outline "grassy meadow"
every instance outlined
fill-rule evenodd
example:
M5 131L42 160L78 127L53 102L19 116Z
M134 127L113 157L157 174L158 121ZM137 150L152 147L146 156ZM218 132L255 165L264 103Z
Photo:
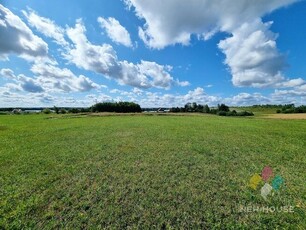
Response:
M306 183L306 120L288 120L266 119L261 116L249 117L222 117L211 115L127 115L123 116L63 115L34 115L0 115L0 229L52 229L56 228L77 229L94 229L99 228L122 229L178 229L306 229ZM260 189L254 191L249 185L249 180L254 173L260 173L267 164L273 168L275 175L281 175L285 182L282 187L265 201L260 195ZM294 212L274 211L276 212L241 211L241 207L277 207L292 206Z

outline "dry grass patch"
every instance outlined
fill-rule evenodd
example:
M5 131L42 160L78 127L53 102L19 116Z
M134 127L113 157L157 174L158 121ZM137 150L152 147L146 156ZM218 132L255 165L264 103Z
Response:
M279 119L283 119L294 120L306 119L306 113L300 113L298 114L270 114L265 116L265 118Z

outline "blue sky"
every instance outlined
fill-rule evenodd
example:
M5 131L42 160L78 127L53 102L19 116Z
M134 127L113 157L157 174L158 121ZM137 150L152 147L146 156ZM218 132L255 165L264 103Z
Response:
M135 101L143 107L162 107L182 106L189 101L213 106L219 103L225 103L229 105L276 104L285 103L306 104L306 27L305 22L306 2L294 0L258 0L254 1L238 0L234 3L229 0L216 1L200 0L187 1L181 0L118 0L66 1L9 0L0 2L0 107L63 106L90 106L97 101Z

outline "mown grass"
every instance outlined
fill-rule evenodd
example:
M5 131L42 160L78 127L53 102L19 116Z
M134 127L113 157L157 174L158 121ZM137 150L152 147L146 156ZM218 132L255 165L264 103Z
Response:
M306 122L301 120L271 120L259 118L241 118L210 116L87 116L54 116L51 120L49 115L0 116L0 229L19 229L23 228L46 229L62 228L73 229L113 228L122 229L127 228L158 229L162 228L243 229L306 229L305 212L306 189L305 185L306 145ZM280 191L266 201L260 196L260 191L253 191L248 185L250 177L255 173L260 173L265 165L271 166L276 174L281 175L285 180L285 184ZM254 212L239 212L241 205L246 206L273 207L294 206L294 213L276 212L272 213Z

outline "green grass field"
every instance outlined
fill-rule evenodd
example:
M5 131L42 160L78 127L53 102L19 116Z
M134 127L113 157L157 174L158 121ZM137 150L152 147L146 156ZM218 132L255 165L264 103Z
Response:
M211 115L183 116L147 116L143 115L107 116L2 115L0 119L0 229L52 229L56 228L81 229L109 228L114 229L136 228L147 229L189 229L197 228L206 229L306 229L305 213L306 183L306 120L288 120L266 119L257 116L251 118L221 117ZM261 173L262 168L268 165L272 167L276 175L281 175L285 182L279 191L265 201L260 194L260 189L254 191L249 185L249 180L254 173ZM242 211L241 207L279 207L291 206L294 212L277 211L273 212L253 211Z

